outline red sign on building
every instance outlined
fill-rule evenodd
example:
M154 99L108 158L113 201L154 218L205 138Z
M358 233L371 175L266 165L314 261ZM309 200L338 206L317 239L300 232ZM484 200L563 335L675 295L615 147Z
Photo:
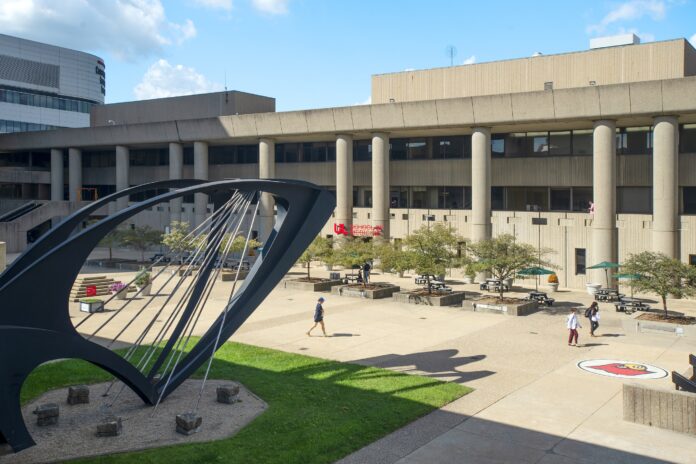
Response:
M383 226L373 226L369 225L353 224L349 232L345 224L339 223L340 224L334 223L334 233L337 235L342 235L363 236L374 237L381 236L383 232Z

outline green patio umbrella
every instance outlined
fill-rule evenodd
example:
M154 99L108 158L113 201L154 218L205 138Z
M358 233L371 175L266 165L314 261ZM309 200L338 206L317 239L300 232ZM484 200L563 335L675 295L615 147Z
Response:
M607 287L609 287L608 276L608 269L611 268L616 268L620 267L620 264L618 263L604 261L595 265L585 268L588 269L604 269L605 271L606 283Z
M640 274L628 273L618 273L613 276L614 279L621 280L635 280L640 278L641 276ZM631 298L633 298L633 288L631 285Z
M535 283L535 288L538 292L538 276L543 275L547 275L554 274L554 271L539 267L532 267L521 270L517 274L524 277L529 276L536 276Z

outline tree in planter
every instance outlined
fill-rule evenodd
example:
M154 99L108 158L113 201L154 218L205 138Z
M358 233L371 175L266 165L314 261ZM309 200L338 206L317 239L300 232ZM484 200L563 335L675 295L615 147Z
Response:
M307 280L311 279L310 273L311 263L312 261L316 260L324 248L325 246L324 240L327 240L318 235L313 241L307 248L303 253L298 260L298 262L306 266L307 270Z
M316 257L324 264L329 267L336 264L336 252L334 249L334 244L333 239L319 236L315 240L317 249L317 253Z
M136 227L132 229L126 229L123 233L121 239L121 243L130 248L140 252L140 258L141 262L145 262L144 254L151 246L160 243L162 233L147 226L142 227Z
M371 260L374 256L374 247L372 242L366 241L359 237L351 237L342 241L339 249L335 251L335 262L347 269L353 269L362 265L366 262Z
M671 258L664 254L646 251L638 254L631 254L621 267L624 273L637 274L637 278L631 280L629 284L634 290L650 292L660 296L663 304L664 316L668 317L668 311L666 299L670 294L680 298L696 294L696 268L687 265L679 260Z
M184 221L173 221L170 226L170 231L162 236L162 243L174 254L182 255L185 252L189 252L195 250L207 237L203 234L193 237L189 237L189 224Z
M380 262L380 267L383 272L396 272L401 278L406 270L414 268L414 261L413 253L409 250L404 249L397 243L391 244L386 242L375 244L374 253Z
M247 246L247 240L245 236L239 235L233 239L229 249L229 253L243 253L246 247L247 252L250 250L256 249L262 246L262 243L255 239L250 238ZM232 235L229 233L224 235L222 239L218 250L222 253L224 253L228 246L229 241Z
M423 226L414 232L405 239L404 243L408 249L412 252L413 262L413 268L420 274L428 275L427 282L428 293L432 293L432 286L430 280L430 275L440 275L445 273L447 268L452 266L456 258L456 250L461 238L455 234L447 227L441 223L437 223L432 227Z
M553 264L543 259L552 251L548 249L539 250L530 244L516 242L514 236L506 234L490 239L481 241L468 245L469 251L473 259L471 267L475 272L486 272L502 283L504 280L513 278L520 271L529 267L536 266L554 268ZM503 300L503 288L501 284L499 298Z
M124 230L120 229L114 229L105 236L98 244L103 247L107 247L109 251L109 261L113 260L113 248L119 246L122 242Z

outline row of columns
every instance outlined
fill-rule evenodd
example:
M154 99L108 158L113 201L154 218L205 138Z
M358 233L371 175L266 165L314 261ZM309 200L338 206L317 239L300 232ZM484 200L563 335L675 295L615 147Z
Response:
M677 257L678 207L678 118L663 116L654 119L653 146L653 250ZM599 120L594 123L593 140L593 199L595 206L593 221L590 260L595 263L603 261L617 262L618 257L618 234L616 222L616 186L617 166L616 143L616 122L612 120ZM473 128L471 140L472 156L471 166L472 204L471 238L474 242L491 238L491 130L486 127ZM372 199L371 226L381 228L383 237L389 239L390 209L389 134L376 132L372 137ZM353 137L347 134L339 134L336 138L336 200L335 221L350 230L353 220ZM259 179L275 178L275 140L263 138L259 142ZM80 149L70 148L68 152L69 166L69 200L76 201L82 184L82 157ZM63 165L62 150L51 150L51 200L63 200ZM273 197L263 193L259 207L259 234L262 241L270 235L273 225ZM129 187L129 148L124 146L116 146L116 188L120 190ZM194 178L208 180L208 143L194 141ZM179 143L169 143L169 179L183 178L183 146ZM195 224L200 224L206 218L208 197L204 194L195 194ZM170 201L171 221L181 221L182 198ZM128 206L125 197L116 205L120 209Z

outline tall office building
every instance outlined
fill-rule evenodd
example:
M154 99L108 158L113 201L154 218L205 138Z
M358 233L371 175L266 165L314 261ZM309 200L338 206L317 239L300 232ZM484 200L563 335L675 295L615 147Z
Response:
M96 104L103 104L105 93L105 65L102 59L90 54L55 46L0 34L0 133L20 132L63 128L86 127L90 122L90 109Z

